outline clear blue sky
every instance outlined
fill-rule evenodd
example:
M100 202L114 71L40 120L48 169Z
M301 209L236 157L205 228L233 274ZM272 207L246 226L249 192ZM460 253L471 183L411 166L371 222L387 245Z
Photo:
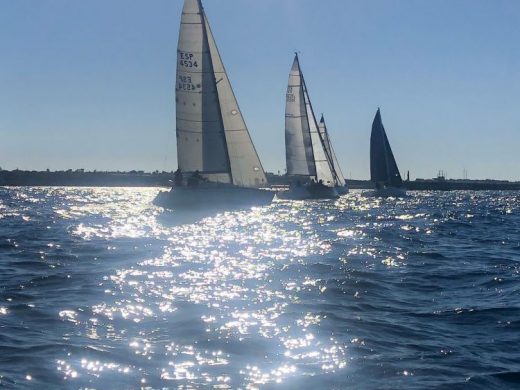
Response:
M465 167L471 178L520 179L520 0L466 0L408 1L388 0L204 0L205 8L249 129L266 170L276 171L285 169L284 136L284 109L287 78L295 50L301 51L301 62L316 113L325 113L332 139L345 175L363 179L369 176L369 140L371 123L378 105L401 172L411 171L412 177L432 177L442 168L452 177L461 177ZM176 168L174 93L176 47L182 0L0 0L0 166L5 169L60 169L64 168L170 170Z

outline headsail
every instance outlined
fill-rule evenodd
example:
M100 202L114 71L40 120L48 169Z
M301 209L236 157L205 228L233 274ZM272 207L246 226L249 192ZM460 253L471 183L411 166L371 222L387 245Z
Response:
M312 107L303 75L300 66L298 57L296 54L289 77L289 83L286 98L286 128L285 132L286 148L287 174L292 175L302 175L314 178L319 181L322 180L325 185L334 186L336 182L332 169L332 162L329 158L325 148L324 141L319 131L317 122Z
M233 184L248 187L256 187L266 184L267 180L265 174L239 107L210 28L206 15L204 15L211 57L213 62L213 67L224 128L233 179Z
M381 117L380 110L378 109L373 122L371 135L370 154L371 180L376 183L383 183L388 186L397 187L402 187L402 179L400 174L382 122Z
M193 172L197 170L211 181L224 182L247 187L256 187L266 184L266 177L239 108L200 0L185 0L181 23L178 48L176 91L177 119L177 144L179 168L184 172Z
M316 166L316 181L322 181L324 185L332 186L336 186L336 182L332 162L325 148L325 141L321 136L315 116L312 107L305 82L302 74L303 85L307 111L307 116L309 121L309 125L314 155L314 159Z
M328 130L326 126L323 114L322 113L321 119L319 125L319 129L323 139L326 151L329 155L329 157L333 163L333 166L339 186L344 186L346 182L333 147L329 137Z

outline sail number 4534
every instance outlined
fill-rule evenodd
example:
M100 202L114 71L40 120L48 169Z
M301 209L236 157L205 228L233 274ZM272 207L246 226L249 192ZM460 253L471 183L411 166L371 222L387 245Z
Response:
M194 58L194 53L182 52L183 51L179 52L179 65L183 67L190 68L194 67L196 68L199 66L197 61Z

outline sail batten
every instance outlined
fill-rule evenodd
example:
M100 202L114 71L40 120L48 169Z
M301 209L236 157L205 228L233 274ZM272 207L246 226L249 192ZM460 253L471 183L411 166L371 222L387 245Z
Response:
M381 118L380 110L378 109L373 122L371 136L370 153L371 181L393 187L402 187L402 179L385 130Z

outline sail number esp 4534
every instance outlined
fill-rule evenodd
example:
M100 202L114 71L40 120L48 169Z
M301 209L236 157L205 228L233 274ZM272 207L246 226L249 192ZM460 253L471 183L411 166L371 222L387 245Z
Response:
M179 51L179 65L186 68L191 68L193 67L198 68L198 63L194 58L194 54L192 53L185 52Z

